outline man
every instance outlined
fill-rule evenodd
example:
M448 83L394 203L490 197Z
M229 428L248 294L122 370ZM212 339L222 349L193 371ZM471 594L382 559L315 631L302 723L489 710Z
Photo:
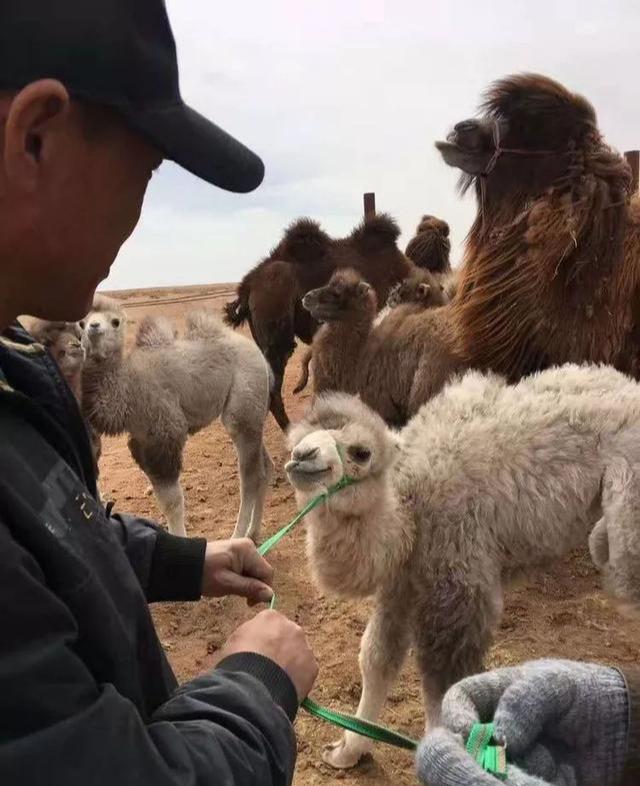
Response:
M178 688L153 627L146 602L239 593L253 603L270 598L271 569L248 541L214 543L173 537L141 519L109 515L98 505L88 438L75 403L49 356L14 323L24 313L51 320L79 320L88 310L96 287L107 275L120 246L136 226L148 181L163 157L169 157L202 178L230 191L247 192L260 184L264 167L255 155L181 102L174 45L163 0L5 0L0 5L0 330L4 331L0 342L0 782L5 786L132 784L139 786L289 784L296 756L292 724L299 701L310 691L318 669L302 630L279 614L266 610L238 629L224 646L217 668Z

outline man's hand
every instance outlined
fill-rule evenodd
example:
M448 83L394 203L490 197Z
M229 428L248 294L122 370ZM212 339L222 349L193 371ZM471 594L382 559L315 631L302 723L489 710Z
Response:
M625 682L619 671L601 666L561 660L542 660L526 663L521 666L496 670L462 680L448 691L443 700L441 728L436 729L423 740L418 755L418 774L423 783L433 786L461 786L472 783L478 786L495 786L495 776L483 772L463 747L474 723L493 721L496 741L506 745L508 763L506 784L514 786L612 786L617 783L623 767L627 743L629 710Z
M206 548L203 571L202 594L209 597L219 597L227 595L236 595L247 598L249 605L269 602L273 594L271 587L273 576L273 570L269 563L259 554L253 541L247 538L208 542Z
M287 673L295 688L299 701L303 700L310 692L318 673L318 665L303 630L296 624L274 610L265 610L235 630L217 655L216 662L234 654L244 652L253 652L264 656L275 662Z

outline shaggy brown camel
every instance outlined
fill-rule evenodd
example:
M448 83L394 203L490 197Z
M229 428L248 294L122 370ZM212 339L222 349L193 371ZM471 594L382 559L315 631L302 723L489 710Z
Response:
M450 252L449 225L443 220L431 215L424 215L421 220L416 230L416 234L409 242L405 251L406 256L418 267L425 269L432 273L439 274L447 274L452 272L449 258Z
M318 223L309 219L299 219L286 230L282 240L266 258L245 276L238 288L238 298L225 306L227 324L237 327L247 321L254 339L263 352L274 374L270 409L282 430L286 429L289 423L284 406L281 392L286 364L295 347L295 337L310 345L318 324L300 302L305 293L326 283L335 269L350 267L360 271L375 290L379 302L384 303L392 286L409 275L414 267L396 246L400 231L395 221L384 213L362 222L347 238L334 239L322 230Z
M450 305L426 309L407 303L392 309L382 322L374 326L377 304L374 290L354 270L337 270L326 286L311 291L303 298L303 304L317 320L324 322L313 341L314 392L340 391L359 395L363 401L380 414L389 425L402 426L421 406L440 390L455 372L464 369L463 360L454 354L455 338Z
M630 171L625 159L606 145L597 127L595 111L588 101L545 76L529 74L508 77L493 84L485 94L481 117L457 123L445 142L436 143L446 163L461 170L460 191L473 187L478 203L477 215L469 235L454 310L463 353L474 367L498 371L513 380L534 370L561 363L590 361L607 363L638 376L640 336L640 200L630 194Z

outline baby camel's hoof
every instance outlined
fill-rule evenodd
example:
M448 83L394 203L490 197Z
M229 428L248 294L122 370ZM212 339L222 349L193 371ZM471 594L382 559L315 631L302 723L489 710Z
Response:
M355 767L361 759L368 751L358 749L347 745L343 738L340 741L326 745L323 751L323 761L334 769L349 769Z

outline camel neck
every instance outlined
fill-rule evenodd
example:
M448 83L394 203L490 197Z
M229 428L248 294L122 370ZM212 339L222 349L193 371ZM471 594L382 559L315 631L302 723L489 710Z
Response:
M113 363L107 360L90 360L83 370L82 381L83 396L82 403L82 409L92 426L100 433L112 435L117 435L127 430L130 407L128 378L121 364Z
M309 514L307 527L310 562L317 582L324 590L351 597L366 597L375 593L383 581L387 581L409 555L412 541L409 524L400 511L390 481L379 479L374 483L358 484L342 491Z

